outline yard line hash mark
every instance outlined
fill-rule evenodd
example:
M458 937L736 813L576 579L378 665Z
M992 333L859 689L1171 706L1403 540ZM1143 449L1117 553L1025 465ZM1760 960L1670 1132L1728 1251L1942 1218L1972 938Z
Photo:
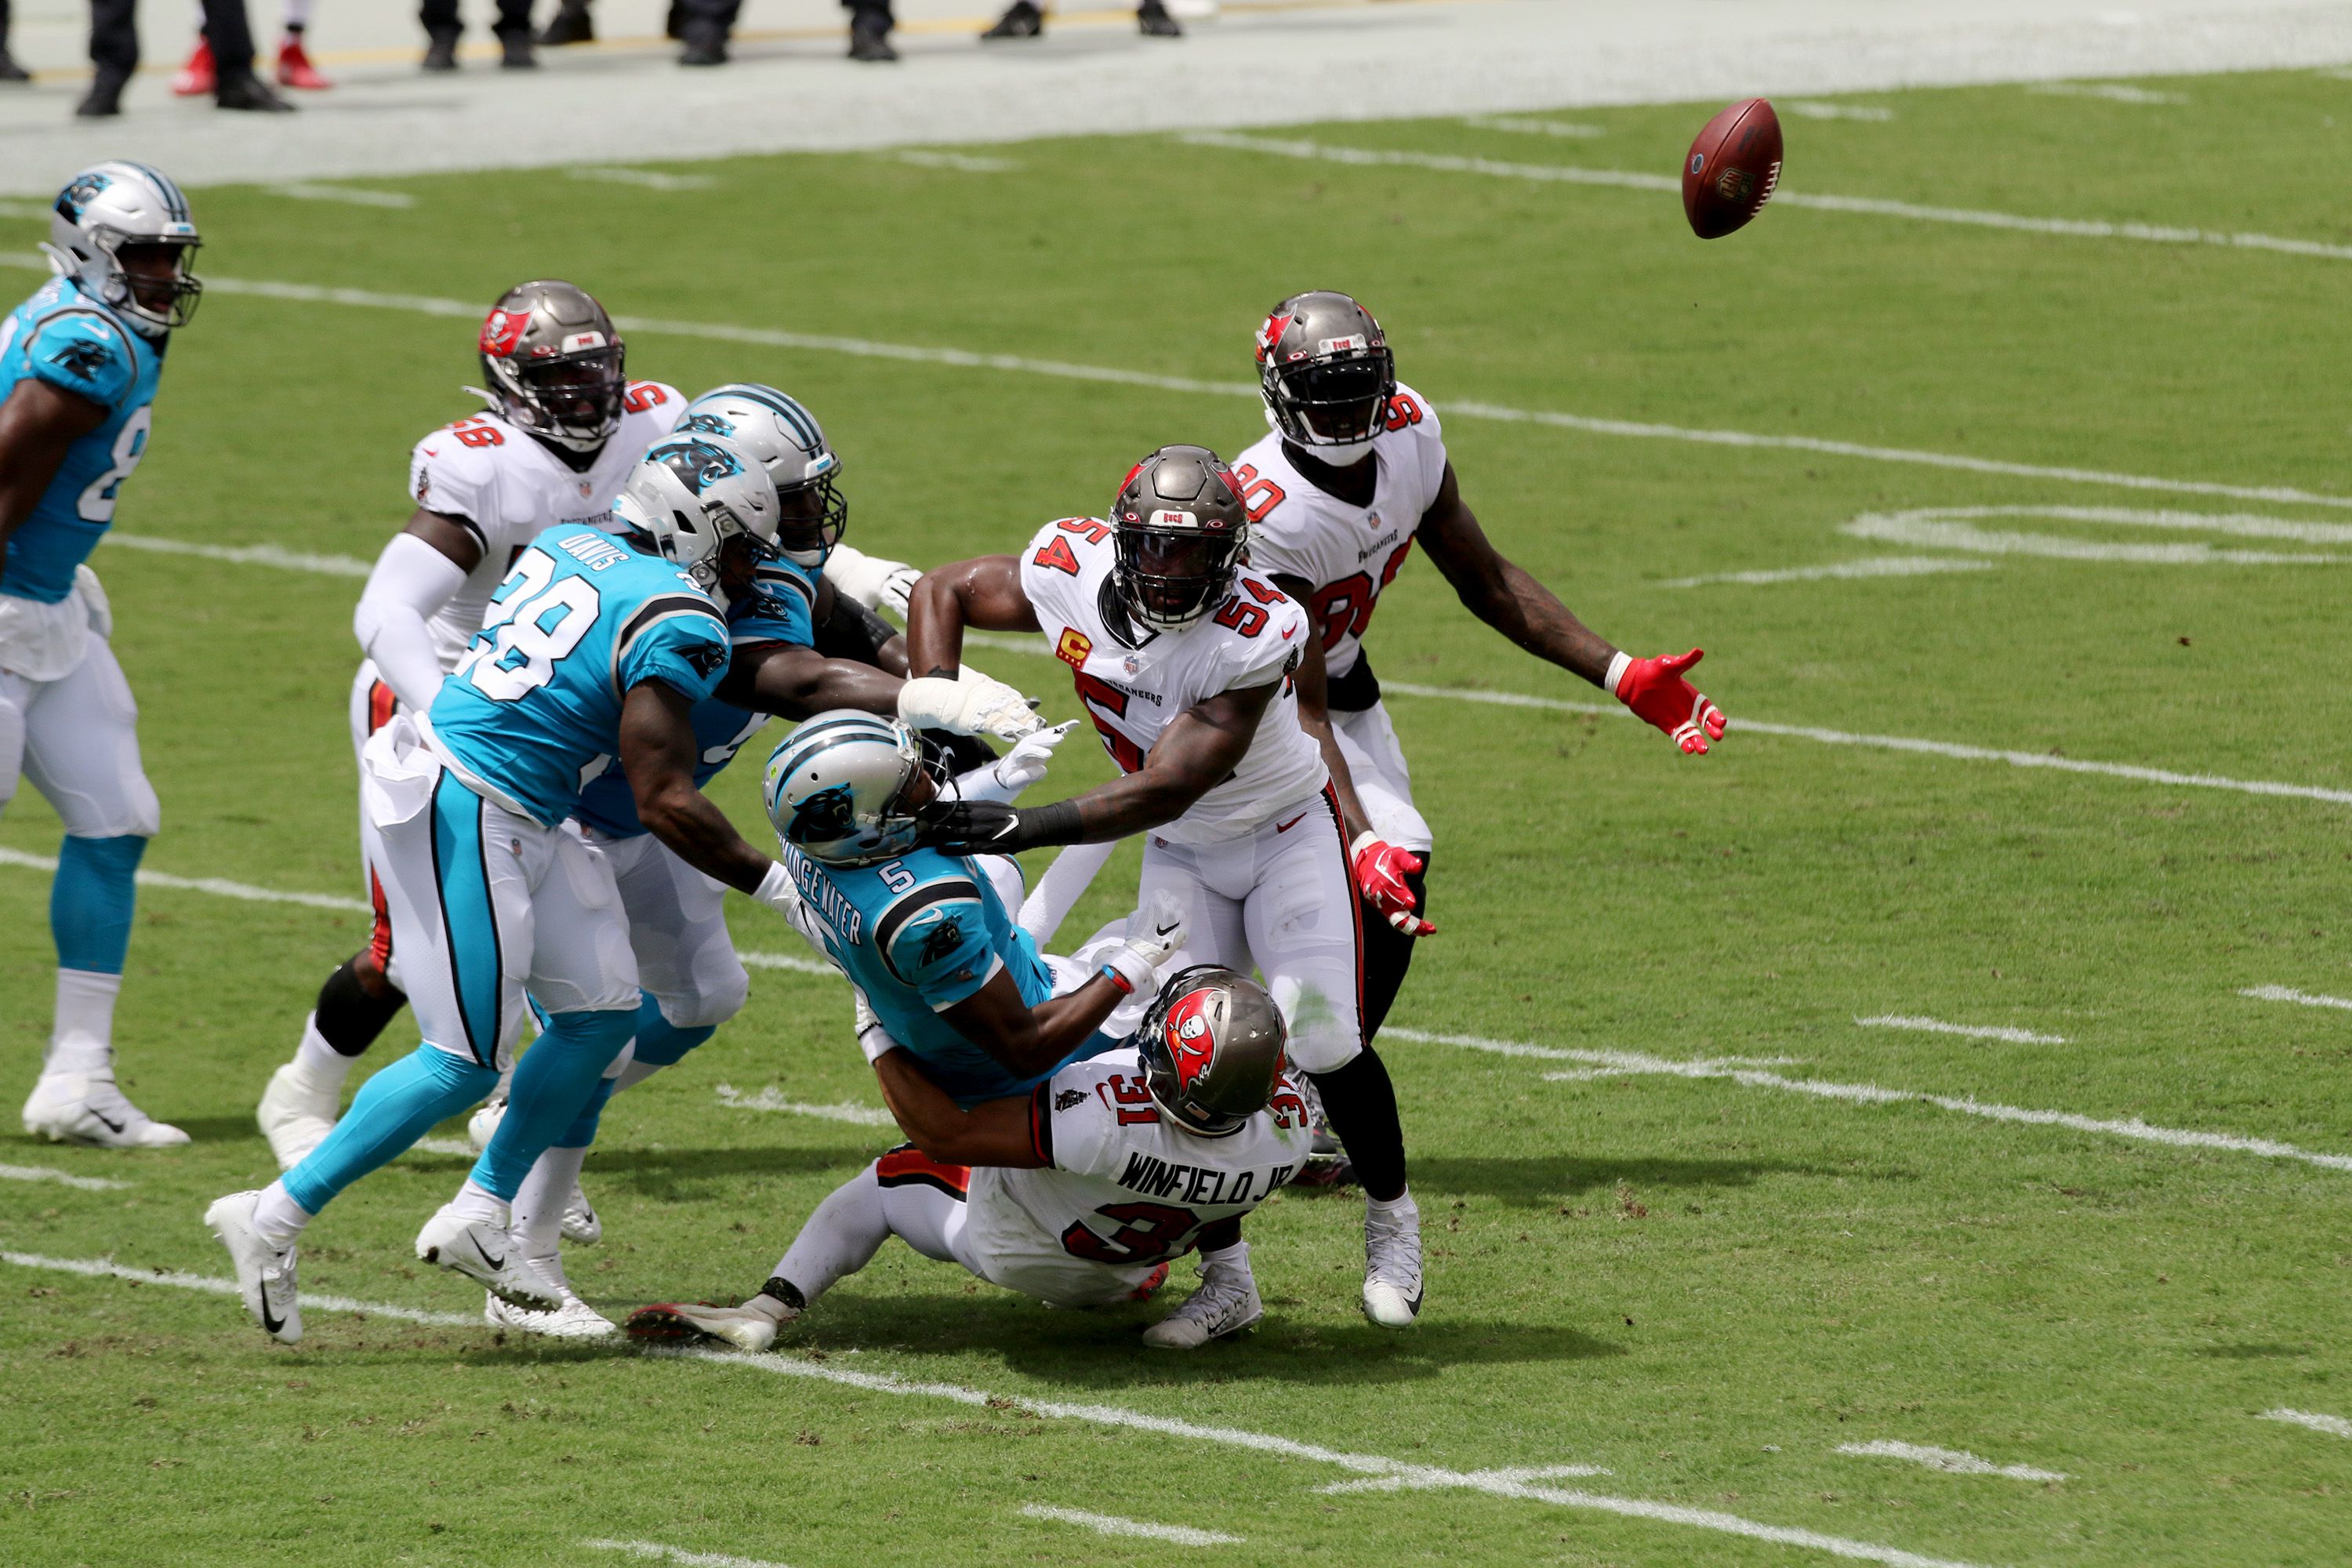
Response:
M2352 999L2304 992L2291 987L2277 985L2263 985L2241 990L2239 994L2251 998L2274 1002L2292 1003L2310 1006L2352 1010Z
M1460 121L1468 128L1521 134L1529 134L1578 139L1598 138L1606 134L1605 128L1588 124L1518 117L1495 116L1471 116Z
M1783 100L1776 102L1775 107L1780 112L1807 119L1885 122L1894 120L1894 112L1890 108L1873 106L1847 105L1818 100Z
M811 957L763 952L739 952L738 958L749 967L780 970L815 975L834 975L841 973L834 964Z
M1051 1505L1032 1503L1024 1506L1020 1512L1028 1518L1076 1525L1106 1535L1146 1538L1191 1546L1236 1545L1244 1543L1244 1537L1182 1526L1150 1523Z
M2309 1429L2341 1437L2352 1438L2352 1421L2341 1417L2285 1408L2275 1408L2261 1413L2261 1418L2305 1427Z
M2004 1026L1960 1025L1922 1016L1894 1015L1884 1015L1869 1017L1855 1017L1854 1022L1858 1026L1893 1028L1995 1040L2021 1045L2063 1045L2069 1043L2065 1037Z
M729 1554L701 1552L655 1542L588 1539L579 1542L585 1549L625 1553L641 1559L677 1564L684 1568L788 1568L787 1563Z
M1016 170L1021 165L1011 160L935 150L906 149L892 153L895 161L913 166L971 174L1003 173Z
M1683 588L1721 584L1728 584L1766 585L1792 582L1907 576L1994 570L1992 562L1945 557L1886 556L1795 568L1741 571L1665 580L1659 586Z
M26 1182L53 1182L79 1190L99 1191L128 1189L134 1184L110 1179L83 1176L47 1167L0 1164L0 1179Z
M293 183L266 187L270 194L299 200L336 203L383 209L409 209L416 205L415 195L402 192L390 192L318 183Z
M730 1084L721 1083L714 1090L719 1103L733 1109L789 1113L869 1126L896 1126L895 1118L887 1110L851 1102L818 1104L789 1100L773 1088L764 1089L754 1094L746 1094Z
M1477 1479L1520 1483L1548 1479L1598 1477L1614 1474L1605 1467L1580 1464L1564 1464L1552 1466L1496 1468L1467 1473ZM1330 1484L1316 1489L1320 1494L1332 1495L1433 1489L1455 1484L1452 1481L1402 1475L1387 1475Z
M152 535L126 533L110 530L105 536L106 542L136 550L203 558L237 564L252 564L360 579L366 578L373 570L372 563L353 557L289 551L273 545L227 546L196 543Z
M2189 101L2185 95L2137 88L2122 84L2055 81L2032 84L2026 90L2038 95L2098 99L2114 102L2144 106L2179 106Z
M320 894L270 889L220 879L183 877L142 868L135 876L139 886L203 892L246 901L288 903L341 912L370 914L373 907L363 901ZM57 869L56 858L0 847L0 865L53 872Z
M2281 486L2257 486L2170 479L1855 443L1819 437L1681 426L1510 407L1469 400L1448 400L1446 416L1537 425L1594 435L1788 451L1999 476L2270 502L2352 509L2352 497ZM1249 398L1262 395L1255 382L1211 381L1066 362L735 325L625 316L615 320L624 331L674 335L782 349L988 370L1199 395ZM215 293L408 312L475 322L482 313L478 303L442 298L207 275L205 286ZM35 253L0 254L0 265L47 272L47 261Z
M1975 525L1979 519L2033 518L2177 531L2204 531L2234 536L2343 545L2352 542L2352 526L2265 516L2031 504L1915 509L1893 513L1864 513L1839 527L1847 536L1917 548L1943 549L1980 555L2020 555L2058 560L2169 565L2323 565L2352 562L2352 557L2337 552L2221 549L2202 542L2153 543L2126 542L2042 533L1983 529Z
M2013 1479L2050 1483L2062 1482L2071 1479L2067 1474L2022 1465L1999 1465L1969 1452L1888 1440L1874 1442L1841 1445L1835 1450L1838 1454L1860 1457L1880 1457L1902 1459L1947 1473L1997 1476Z
M2337 260L2352 260L2352 247L2255 233L2210 231L2188 227L2029 216L1983 210L1936 207L1893 200L1791 191L1783 186L1770 199L1778 205L2062 237L2260 250ZM1185 132L1177 139L1192 145L1360 166L1396 166L1529 181L1680 193L1680 177L1642 172L1564 165L1513 163L1486 159L1404 150L1363 148L1219 132Z
M576 180L617 184L665 192L678 193L709 189L718 183L713 176L698 174L680 175L614 165L579 165L567 170L568 176Z
M1614 1070L1631 1076L1664 1076L1700 1079L1726 1079L1746 1087L1779 1090L1860 1104L1919 1104L1988 1120L2027 1125L2056 1126L2091 1134L2183 1148L2216 1150L2304 1163L2324 1169L2352 1172L2352 1155L2313 1152L2276 1140L2151 1125L2134 1118L2104 1120L2070 1112L2038 1110L1917 1090L1793 1078L1716 1058L1682 1061L1639 1053L1572 1050L1472 1036L1452 1035L1385 1026L1380 1033L1412 1042L1447 1045L1507 1056L1572 1060L1607 1068L1610 1058L1623 1064ZM1597 1076L1590 1069L1546 1073L1549 1080L1574 1081Z
M86 1277L118 1279L140 1285L152 1285L236 1297L241 1294L236 1281L171 1270L134 1268L120 1265L109 1258L70 1259L12 1251L0 1251L0 1261L22 1268L68 1273ZM467 1314L432 1311L303 1290L298 1295L302 1307L318 1311L350 1311L435 1326L464 1327L482 1325L480 1313Z

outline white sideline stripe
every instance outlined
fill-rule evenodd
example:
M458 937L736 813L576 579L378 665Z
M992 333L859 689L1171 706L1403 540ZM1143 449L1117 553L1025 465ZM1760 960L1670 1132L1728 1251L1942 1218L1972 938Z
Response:
M1666 580L1658 584L1663 587L1684 588L1720 584L1764 585L1792 582L1839 579L1861 579L1993 570L1994 563L1946 557L1884 556L1805 567L1732 572Z
M1969 509L1927 509L1899 514L1864 514L1841 525L1839 531L1851 537L1916 547L1953 550L1981 555L2021 555L2070 561L2175 565L2313 565L2344 563L2352 558L2338 553L2219 549L2207 543L2121 543L2048 534L1980 529L1958 518L1992 515L2056 515L2068 511L2086 514L2098 509L2021 508L1973 508ZM2217 518L2170 526L2203 526L2231 532L2230 520ZM2122 521L2151 518L2161 514L2125 514L2093 521ZM2300 525L2314 529L2334 525Z
M1507 116L1471 116L1463 118L1461 123L1469 128L1511 133L1543 135L1565 138L1595 138L1607 134L1605 128L1589 124Z
M2281 539L2313 544L2352 545L2352 525L2310 521L2248 513L2209 513L2178 510L2084 507L2039 503L1914 509L1890 513L1869 513L1855 521L1971 520L2014 517L2039 518L2180 531L2210 531L2248 538ZM1859 532L1851 523L1842 531Z
M616 184L665 192L689 192L711 188L717 182L713 176L696 174L674 174L615 165L578 165L566 170L569 177L578 180Z
M2240 990L2240 995L2261 1000L2297 1004L2311 1006L2352 1010L2352 999L2304 992L2291 987L2277 985L2263 985Z
M2038 95L2090 98L2127 104L2148 106L2186 104L2189 100L2182 94L2148 89L2121 84L2060 82L2032 83L2027 90Z
M1915 1445L1892 1439L1839 1446L1834 1452L1847 1456L1893 1458L1915 1463L1929 1468L1953 1474L1989 1475L2035 1482L2062 1482L2071 1479L2067 1474L2023 1465L1999 1465L1966 1451Z
M116 1264L110 1259L68 1259L12 1251L0 1251L0 1260L18 1267L74 1274L87 1277L121 1279L136 1284L155 1285L236 1297L241 1293L235 1280L168 1270L133 1268ZM431 1311L300 1290L298 1298L302 1308L323 1311L350 1311L435 1326L480 1326L482 1320L478 1312L470 1315Z
M1728 1080L1748 1087L1780 1090L1860 1104L1916 1103L1988 1120L2030 1125L2057 1126L2082 1132L2183 1148L2210 1149L2302 1162L2324 1169L2352 1172L2352 1155L2314 1152L2275 1140L2155 1126L2136 1119L2099 1119L2069 1112L2036 1110L1916 1090L1790 1078L1773 1072L1737 1066L1719 1059L1677 1060L1628 1052L1573 1051L1477 1037L1449 1035L1384 1026L1380 1034L1412 1042L1441 1044L1508 1056L1580 1060L1607 1058L1625 1064L1617 1070L1632 1074ZM1546 1073L1547 1079L1572 1080L1589 1074Z
M582 1547L593 1550L622 1552L640 1558L679 1564L686 1568L789 1568L785 1563L730 1554L700 1552L654 1542L589 1539L581 1542Z
M415 195L403 192L387 192L316 183L292 183L265 187L269 194L298 200L335 203L383 209L407 209L416 205Z
M0 1164L0 1179L26 1182L53 1182L81 1190L99 1191L125 1189L134 1184L124 1181L82 1176L47 1167Z
M424 1137L410 1145L412 1151L437 1154L470 1157L478 1153L471 1142L463 1139L451 1138Z
M1698 428L1524 409L1472 401L1448 401L1447 416L1535 424L1587 434L1802 452L1868 461L1916 465L1958 471L2162 492L2352 509L2352 497L2278 486L2252 486L2169 479L1860 444L1809 437ZM1055 361L705 322L631 317L615 319L624 331L677 335L760 346L982 369L1201 395L1255 398L1261 395L1255 383L1207 381ZM206 289L219 293L398 310L474 321L483 313L478 302L207 275ZM0 252L0 265L47 272L47 262L37 254Z
M110 530L100 542L136 550L198 557L238 564L261 565L322 574L363 579L372 572L372 563L354 557L289 551L274 545L226 546L197 543L151 535L133 534Z
M1894 119L1894 112L1890 108L1875 106L1846 105L1817 100L1783 100L1775 101L1775 108L1780 112L1808 119L1885 122Z
M1777 205L2074 237L2256 249L2337 260L2352 259L2352 247L2259 234L2092 220L2042 217L1982 210L1934 207L1892 200L1798 192L1780 187L1770 199ZM1361 166L1400 166L1520 180L1680 193L1680 178L1641 172L1560 165L1509 163L1487 159L1391 149L1360 148L1217 132L1185 132L1177 139L1194 145Z
M2337 1416L2284 1408L2276 1408L2262 1413L2260 1418L2304 1426L2313 1430L2342 1437L2352 1438L2352 1421Z
M772 1354L756 1355L712 1350L657 1349L646 1352L656 1357L703 1362L781 1375L828 1382L877 1394L940 1398L974 1407L1013 1405L1043 1416L1119 1427L1339 1467L1366 1476L1398 1476L1415 1485L1455 1489L1697 1529L1817 1551L1836 1557L1886 1564L1888 1568L1971 1568L1975 1565L1802 1529L1772 1525L1715 1510L1547 1486L1509 1479L1507 1472L1453 1470L1370 1455L1345 1452L1243 1429L1209 1426L1113 1406L1001 1396L960 1384L911 1382Z
M1895 1028L1997 1040L2021 1045L2063 1045L2069 1043L2064 1037L2040 1034L2016 1027L1960 1025L1917 1016L1884 1015L1869 1017L1855 1017L1854 1022L1858 1026Z
M749 967L788 971L816 975L835 975L841 973L835 965L810 957L762 952L739 952L738 958Z
M1182 1526L1150 1523L1045 1504L1029 1503L1020 1510L1024 1517L1080 1526L1105 1535L1139 1537L1191 1546L1236 1545L1244 1543L1244 1537Z
M0 217L14 218L36 218L45 220L53 215L53 208L41 203L12 200L0 200Z
M1496 1468L1470 1472L1475 1477L1517 1482L1611 1475L1614 1472L1605 1467L1580 1464L1564 1464L1553 1466ZM1333 1495L1428 1489L1442 1483L1417 1477L1390 1475L1329 1484L1315 1489L1321 1494Z
M716 1097L720 1103L732 1109L798 1114L866 1126L896 1126L895 1118L887 1111L852 1102L816 1104L788 1100L773 1088L764 1089L755 1094L746 1094L729 1083L716 1086Z
M140 886L197 891L248 901L289 903L341 912L372 913L371 906L362 901L325 895L269 889L228 880L207 878L190 879L162 872L141 869L135 876ZM54 872L57 868L56 858L0 847L0 865Z
M1013 160L932 150L908 149L897 151L893 155L898 162L914 166L971 174L1011 172L1021 167Z

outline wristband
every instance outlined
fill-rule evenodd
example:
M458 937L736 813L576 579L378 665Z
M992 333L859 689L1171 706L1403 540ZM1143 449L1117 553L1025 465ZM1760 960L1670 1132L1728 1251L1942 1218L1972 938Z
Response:
M755 900L781 913L788 914L791 904L799 897L793 887L790 876L782 862L772 862L759 887L751 895Z
M1610 694L1623 700L1619 690L1619 685L1624 674L1634 661L1627 653L1620 650L1613 655L1601 683L1602 689Z
M1013 831L1008 837L1010 842L989 847L990 852L1011 854L1034 847L1076 843L1081 832L1078 808L1075 800L1065 800L1038 807L1020 809Z
M1367 847L1380 842L1377 835L1374 831L1368 829L1359 835L1349 847L1349 857L1351 864L1361 856Z
M884 1026L877 1023L861 1029L857 1035L857 1041L866 1060L872 1065L898 1047Z
M1136 988L1114 964L1106 962L1099 972L1101 975L1108 979L1123 995L1132 995Z

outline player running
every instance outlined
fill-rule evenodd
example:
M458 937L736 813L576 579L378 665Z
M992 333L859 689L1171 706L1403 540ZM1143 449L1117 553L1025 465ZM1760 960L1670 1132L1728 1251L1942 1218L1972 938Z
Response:
M86 560L111 523L121 486L141 462L150 437L152 404L171 332L193 318L202 290L190 268L200 240L184 196L168 177L142 164L106 161L77 174L56 199L46 252L57 275L0 322L0 811L28 776L66 827L51 892L50 922L58 956L53 1029L40 1075L21 1111L26 1133L56 1141L128 1148L184 1144L187 1133L151 1118L124 1097L114 1077L111 1026L133 919L136 867L161 822L158 799L141 764L134 700L110 643L112 620L106 595Z
M1325 653L1329 721L1378 838L1410 852L1398 860L1413 901L1366 932L1365 1030L1375 1034L1389 1013L1427 922L1426 866L1433 837L1412 802L1409 772L1361 642L1381 595L1402 569L1416 540L1469 610L1517 646L1602 688L1695 754L1725 733L1725 716L1683 677L1702 653L1635 660L1585 626L1551 592L1495 550L1461 495L1433 406L1395 377L1393 356L1378 322L1354 298L1328 290L1296 295L1276 306L1256 335L1256 360L1270 433L1242 453L1234 468L1249 510L1251 564L1305 605Z
M639 1339L714 1341L757 1354L840 1279L863 1268L892 1234L929 1258L957 1263L982 1279L1061 1307L1088 1307L1145 1298L1164 1279L1170 1260L1198 1248L1200 1288L1142 1338L1153 1348L1187 1349L1252 1328L1264 1316L1240 1220L1287 1181L1307 1152L1307 1106L1286 1073L1284 1016L1259 985L1230 969L1197 965L1171 977L1144 1017L1133 1047L1066 1065L1031 1091L961 1107L906 1048L888 1049L875 1062L885 1099L912 1142L886 1154L821 1203L759 1291L737 1307L655 1305L632 1313L627 1331Z
M1107 520L1068 517L1045 526L1020 556L988 556L933 571L910 600L909 664L936 679L958 668L964 626L1043 632L1048 647L1073 669L1077 696L1124 776L1081 796L1034 809L967 801L936 810L923 841L953 852L1013 853L1031 847L1112 840L1143 831L1142 902L1173 892L1192 932L1191 956L1245 972L1255 961L1286 1021L1293 1058L1310 1077L1367 1192L1365 1312L1382 1326L1410 1326L1423 1297L1418 1213L1406 1184L1404 1147L1392 1084L1361 1026L1361 895L1386 914L1412 904L1396 868L1400 852L1370 832L1336 749L1320 743L1323 664L1303 608L1244 561L1251 534L1238 481L1206 447L1167 446L1131 469Z
M205 1217L232 1258L248 1311L278 1340L299 1340L295 1241L338 1192L492 1089L518 1040L527 991L547 1012L544 1029L515 1070L509 1110L457 1196L428 1220L415 1240L419 1258L466 1274L512 1304L557 1310L562 1293L529 1266L508 1233L509 1206L526 1171L557 1138L589 1135L635 1023L642 990L609 863L564 825L586 781L619 756L644 824L696 867L774 907L786 899L783 869L748 845L692 782L697 753L689 713L726 669L730 638L719 601L748 588L757 564L776 548L776 496L758 460L719 437L696 434L656 445L616 504L631 531L621 537L576 523L547 529L515 559L478 636L424 715L400 718L371 738L362 754L362 794L394 938L424 1038L415 1053L373 1075L328 1139L266 1191L232 1194L215 1202Z

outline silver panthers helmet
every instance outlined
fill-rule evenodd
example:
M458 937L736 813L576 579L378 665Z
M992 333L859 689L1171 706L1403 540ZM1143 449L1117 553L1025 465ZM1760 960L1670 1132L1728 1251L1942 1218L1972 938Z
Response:
M608 314L592 295L567 281L542 279L520 284L504 293L485 319L478 340L481 365L491 390L486 395L501 419L549 443L577 453L597 453L620 426L626 391L624 342Z
M788 514L781 526L780 545L784 556L813 571L820 569L846 528L846 501L835 483L843 466L837 454L830 447L816 419L798 401L774 388L760 384L730 384L704 394L689 404L677 431L705 431L730 437L762 462L777 489L782 513ZM805 493L811 501L796 500Z
M614 507L624 526L650 536L656 552L686 571L697 585L724 604L719 584L719 553L728 538L749 538L755 560L772 559L776 552L777 509L773 488L756 458L725 437L698 433L667 437L649 448L629 478Z
M193 320L203 287L189 268L201 241L185 197L171 178L142 163L108 160L79 172L56 198L46 252L56 273L73 280L83 292L121 315L144 336L158 338ZM173 273L167 277L134 279L120 259L124 247L173 247Z
M860 866L891 858L913 849L919 824L904 799L918 773L931 766L917 736L904 721L855 710L838 710L818 714L803 722L773 750L766 768L762 795L767 813L782 841L828 865Z
M1213 1137L1232 1134L1268 1104L1286 1065L1286 1027L1281 1013L1264 988L1246 976L1220 965L1194 965L1174 974L1161 988L1135 1036L1150 1094L1162 1113L1196 1135Z

